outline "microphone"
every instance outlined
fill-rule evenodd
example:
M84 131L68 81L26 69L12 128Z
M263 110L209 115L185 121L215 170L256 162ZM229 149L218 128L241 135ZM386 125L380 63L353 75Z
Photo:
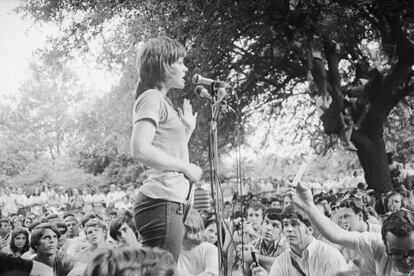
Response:
M220 103L225 97L229 96L228 95L227 91L223 88L219 88L217 91L217 99Z
M208 90L201 85L197 85L194 91L196 95L202 98L208 98L209 100L213 100L212 96L209 94Z
M202 75L196 74L195 74L192 79L192 83L195 85L205 85L209 86L213 84L214 87L217 88L231 88L231 86L224 82L211 79L200 76Z
M251 255L253 261L252 264L253 267L258 267L259 265L258 259L255 251L252 250L250 251Z

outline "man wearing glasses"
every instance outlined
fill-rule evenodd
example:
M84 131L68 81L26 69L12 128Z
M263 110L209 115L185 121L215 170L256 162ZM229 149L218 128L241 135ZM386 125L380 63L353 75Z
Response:
M389 216L384 222L381 230L381 234L377 233L367 232L360 233L347 231L341 228L329 219L319 212L313 202L313 198L310 190L298 183L295 189L290 190L294 203L305 212L319 232L329 241L354 250L363 257L375 260L376 275L390 276L391 275L411 275L414 271L414 214L406 209L399 210Z

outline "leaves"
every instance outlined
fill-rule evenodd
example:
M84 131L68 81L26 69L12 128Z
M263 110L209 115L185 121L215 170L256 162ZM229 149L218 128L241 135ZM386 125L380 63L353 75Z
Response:
M287 100L296 98L295 85L309 80L315 52L320 53L321 69L327 69L326 74L319 74L326 84L326 90L335 100L335 109L327 125L336 125L334 134L340 134L341 128L337 125L344 108L343 97L349 91L362 91L363 101L358 102L352 115L356 122L360 116L360 109L369 106L366 118L361 123L361 133L371 139L376 135L382 139L383 125L388 114L400 100L394 92L404 88L406 76L412 67L397 61L411 62L412 56L413 21L414 7L411 1L316 1L252 1L248 0L228 1L213 0L209 1L126 1L114 0L98 1L52 0L38 1L31 0L23 2L19 10L24 14L33 16L37 20L50 21L59 24L61 31L60 36L50 41L55 47L43 50L45 55L52 54L46 63L51 64L56 61L70 60L74 52L90 53L96 48L96 58L102 64L122 75L120 83L113 91L84 111L76 115L76 126L78 130L73 138L75 145L70 151L92 153L105 148L105 138L109 139L117 154L126 154L130 127L130 110L133 100L130 91L134 90L136 79L134 64L136 49L140 43L149 37L166 34L177 39L187 47L189 74L196 73L209 77L229 81L238 95L229 99L229 104L242 111L240 120L244 122L258 107L267 112L269 124ZM191 141L191 156L197 162L207 165L207 140L209 111L205 103L192 99L198 112L198 127ZM300 142L308 136L319 152L326 152L324 145L337 145L337 139L316 134L321 132L321 124L315 126L315 121L302 118L296 137ZM224 114L220 121L219 130L220 135L219 146L223 153L229 151L237 142L235 120L232 114ZM401 125L409 119L405 116L401 123L392 112L389 119L396 128L387 134L391 141L408 140ZM297 100L295 110L309 110L309 114L314 114L307 101ZM185 94L192 95L189 89L174 94L174 101L180 105ZM241 128L242 139L251 130ZM315 96L307 88L301 93ZM264 138L263 145L275 142ZM364 88L361 79L370 80ZM253 107L252 102L261 103Z

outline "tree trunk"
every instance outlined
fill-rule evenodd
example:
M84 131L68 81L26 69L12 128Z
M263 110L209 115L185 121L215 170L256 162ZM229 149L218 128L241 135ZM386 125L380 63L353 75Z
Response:
M384 144L382 138L377 141L373 141L371 140L367 143L361 143L355 144L358 150L357 154L361 165L364 171L365 176L365 180L369 188L375 190L377 194L388 191L392 189L392 184L386 152Z

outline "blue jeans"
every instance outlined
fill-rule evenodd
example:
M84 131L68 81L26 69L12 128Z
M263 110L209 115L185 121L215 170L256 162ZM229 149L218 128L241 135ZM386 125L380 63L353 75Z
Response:
M137 229L142 237L143 238L142 245L150 247L158 247L171 252L176 262L177 262L182 244L184 232L183 217L183 204L175 202L168 201L161 199L153 199L139 193L134 208L134 218Z

